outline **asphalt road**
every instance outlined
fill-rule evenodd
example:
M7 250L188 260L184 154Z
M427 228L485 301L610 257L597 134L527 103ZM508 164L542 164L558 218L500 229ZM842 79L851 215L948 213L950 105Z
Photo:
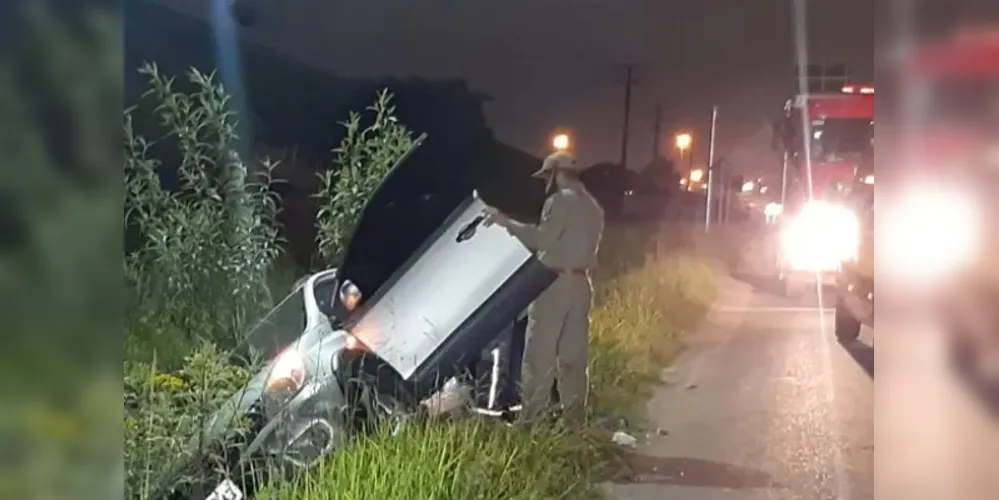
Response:
M873 331L866 331L861 343L846 347L836 343L831 331L831 311L818 308L816 297L796 302L779 298L749 284L732 279L706 325L676 367L663 373L664 384L649 404L650 429L630 459L632 476L607 486L613 498L620 500L800 499L805 500L994 500L999 497L999 422L983 413L977 399L946 368L935 326L925 318L914 317L883 325L876 334L883 346L877 358L882 369L875 396Z

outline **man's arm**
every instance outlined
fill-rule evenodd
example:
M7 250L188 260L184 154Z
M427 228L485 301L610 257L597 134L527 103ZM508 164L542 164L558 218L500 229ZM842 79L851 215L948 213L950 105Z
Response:
M529 249L533 251L540 251L551 247L562 234L564 227L564 200L556 193L546 200L539 225L525 224L510 220L507 226L508 232L517 238Z

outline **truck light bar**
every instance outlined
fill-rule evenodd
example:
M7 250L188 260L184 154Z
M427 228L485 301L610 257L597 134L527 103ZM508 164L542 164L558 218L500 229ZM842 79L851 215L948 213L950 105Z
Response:
M871 86L863 86L847 85L842 87L841 92L849 94L855 94L874 95L874 88Z

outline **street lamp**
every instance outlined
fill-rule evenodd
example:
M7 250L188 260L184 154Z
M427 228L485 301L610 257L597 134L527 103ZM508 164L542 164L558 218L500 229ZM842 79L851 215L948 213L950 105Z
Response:
M693 157L690 151L693 143L693 136L689 133L680 133L675 138L675 144L680 153L680 163L682 164L686 162L692 171L693 163ZM693 179L690 179L694 182L700 182Z
M704 171L701 169L697 169L690 172L690 179L691 183L701 183L704 179Z
M553 148L557 151L565 151L569 149L571 145L570 137L566 134L558 134L553 137L552 144Z
M692 145L693 138L691 134L686 133L676 135L676 147L684 154L689 150Z

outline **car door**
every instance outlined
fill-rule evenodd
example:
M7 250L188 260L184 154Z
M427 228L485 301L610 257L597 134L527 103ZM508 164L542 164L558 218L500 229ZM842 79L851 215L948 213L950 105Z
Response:
M429 388L454 375L504 330L554 279L555 275L538 263L532 253L500 226L484 226L486 204L473 193L472 186L458 182L448 186L426 181L432 177L419 175L419 162L406 162L395 169L384 181L368 205L349 246L341 270L342 279L353 281L368 297L347 324L350 332L403 378Z

